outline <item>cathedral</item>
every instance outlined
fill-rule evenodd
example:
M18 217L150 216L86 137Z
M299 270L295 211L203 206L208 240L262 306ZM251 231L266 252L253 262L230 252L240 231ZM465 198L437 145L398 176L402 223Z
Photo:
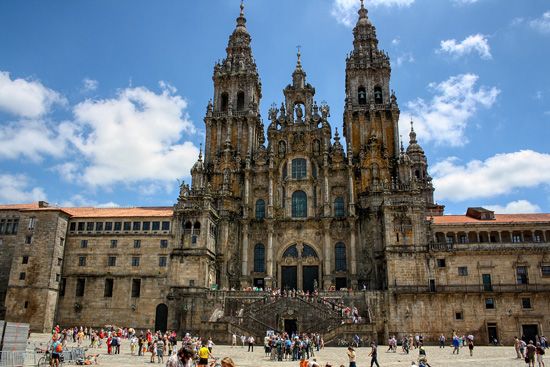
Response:
M0 205L0 315L8 321L29 323L34 331L47 332L55 325L100 327L113 324L141 329L174 330L212 337L219 342L229 341L231 334L263 336L268 329L323 333L326 342L356 334L383 342L390 335L423 334L429 343L452 330L479 336L480 344L498 339L510 343L514 335L538 336L550 329L550 214L498 214L480 207L468 209L465 215L444 215L444 207L435 203L427 158L411 125L408 141L400 140L398 125L400 112L395 92L390 88L391 69L389 55L379 48L376 31L361 1L350 53L346 56L344 113L342 121L331 117L328 104L316 102L315 89L307 80L300 53L279 104L273 104L267 114L268 127L264 126L259 107L263 89L252 52L243 4L227 46L225 58L213 66L213 96L206 108L204 148L191 170L191 185L182 183L174 207L96 208L61 208L45 203ZM272 297L270 291L281 289L316 293L320 303L296 298ZM349 324L335 305L355 306L362 318L359 324Z
M308 83L299 53L289 84L284 88L280 107L272 106L268 113L267 138L258 107L261 96L261 84L251 48L251 39L242 10L228 44L226 58L214 66L214 95L205 115L206 135L205 152L193 167L191 188L183 187L175 212L178 222L184 222L182 240L193 244L193 224L197 222L215 232L218 248L212 254L212 278L220 279L221 288L240 288L244 287L301 289L313 291L315 283L322 287L382 289L387 283L383 251L387 243L410 245L427 242L426 214L443 209L433 204L433 187L427 171L427 160L412 128L407 148L400 144L398 131L399 109L396 96L390 89L391 66L388 55L378 48L376 30L368 18L366 10L362 5L354 32L353 49L346 60L345 108L341 132L347 148L343 147L338 129L330 124L330 106L317 103L314 87Z

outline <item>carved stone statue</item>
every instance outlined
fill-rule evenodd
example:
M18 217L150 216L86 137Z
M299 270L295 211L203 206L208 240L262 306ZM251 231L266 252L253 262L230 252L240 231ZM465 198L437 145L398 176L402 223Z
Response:
M295 109L296 116L296 120L297 122L301 122L302 121L303 113L302 109L300 104L296 104Z

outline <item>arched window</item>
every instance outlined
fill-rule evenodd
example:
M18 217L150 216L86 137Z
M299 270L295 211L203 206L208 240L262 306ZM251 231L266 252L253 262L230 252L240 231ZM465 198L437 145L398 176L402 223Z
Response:
M338 218L344 217L345 215L345 210L344 199L341 197L337 197L334 201L334 216Z
M263 199L259 199L256 201L255 214L256 219L261 220L265 218L265 202Z
M335 245L335 271L346 271L347 269L346 256L346 249L345 244L344 244L340 242Z
M255 245L254 250L254 272L262 273L265 272L265 248L263 244L259 243Z
M312 176L315 178L317 178L317 169L316 165L312 163Z
M192 231L192 223L190 221L186 221L184 225L184 233L186 233L190 234Z
M228 95L225 91L221 96L221 111L223 112L227 111L228 107Z
M367 98L366 91L365 87L361 86L358 89L358 103L361 105L365 105L367 102Z
M374 89L374 93L375 103L377 104L381 104L383 103L383 99L382 88L379 86L375 86Z
M245 96L244 92L240 91L237 94L237 111L241 111L244 110Z
M193 233L199 235L200 233L201 225L199 221L196 221L193 227Z
M292 178L295 179L302 179L306 177L307 170L306 165L306 159L302 158L297 158L292 160Z
M318 256L316 252L311 246L307 245L303 245L302 255L302 259L303 258L311 257L318 258Z
M283 258L291 257L296 258L298 258L298 251L296 245L293 245L288 248L287 248L283 254Z
M293 193L292 198L292 217L297 218L303 218L307 217L307 197L304 191L297 191Z

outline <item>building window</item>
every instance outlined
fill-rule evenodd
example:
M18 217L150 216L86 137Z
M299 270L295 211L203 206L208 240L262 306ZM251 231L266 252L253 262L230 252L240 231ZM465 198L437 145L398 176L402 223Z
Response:
M458 267L458 275L461 276L467 276L468 274L468 268L466 267Z
M142 230L145 231L149 231L150 229L150 222L143 222L142 226Z
M522 298L522 308L525 309L531 309L531 299L529 298Z
M168 240L164 239L163 239L161 240L160 241L160 248L167 248L168 246Z
M461 312L455 312L455 320L463 320L463 313Z
M152 230L154 231L158 231L160 228L160 223L161 222L156 221L152 222Z
M103 231L103 222L97 222L95 223L96 231Z
M123 222L123 230L126 231L130 231L131 229L131 222Z
M79 256L79 266L86 266L86 256Z
M76 229L76 224L75 222L71 222L69 226L69 230L71 231L75 231Z
M297 191L292 194L292 217L297 218L303 218L307 217L307 197L304 191Z
M446 267L446 260L444 259L437 259L437 267L442 268Z
M120 222L114 222L114 230L116 231L120 231L122 228L122 223Z
M541 273L543 277L550 277L550 265L545 265L541 266Z
M32 242L32 235L27 235L25 238L25 244L31 244Z
M83 278L78 278L77 280L75 296L78 297L83 297L85 292L85 279Z
M377 104L381 104L383 103L383 99L382 88L379 86L375 86L374 89L374 95L375 103Z
M116 258L117 260L116 256L109 256L108 259L108 266L114 267L115 265L116 267Z
M114 239L113 238L110 242L110 248L117 248L118 244L118 240Z
M55 281L58 282L60 281L60 274L56 274Z
M132 247L136 248L140 248L141 246L141 240L134 240L134 246Z
M26 273L24 272L20 272L19 276L19 280L25 280L26 278Z
M195 285L195 281L196 280L193 279L189 280L189 285L190 287L194 287Z
M64 297L65 293L66 285L66 278L62 278L59 287L59 295L60 297Z
M228 94L225 92L221 94L221 106L220 110L223 112L226 112L228 108L228 99L229 101Z
M131 264L134 267L138 267L140 264L140 257L132 257Z
M170 222L168 221L163 221L162 224L162 230L165 231L169 231L170 229Z
M485 301L485 308L488 309L495 309L495 305L494 300L493 298L486 298Z
M454 241L452 236L447 236L446 239L446 243L452 245Z
M81 240L80 243L80 247L83 248L87 248L88 246L88 240Z
M257 220L261 220L265 218L265 202L263 199L259 199L256 201L255 210L255 215Z
M359 105L366 105L367 101L366 89L362 86L361 85L358 89L358 101Z
M159 258L159 267L166 267L167 265L167 258L166 256L162 256L160 257Z
M133 222L133 227L131 228L135 231L137 231L141 230L141 222Z
M265 249L264 245L259 243L255 245L254 250L254 272L261 273L265 272Z
M35 228L36 218L34 217L30 217L29 219L28 228L29 230L33 230Z
M138 298L140 297L141 283L141 279L132 279L131 296L133 298Z
M84 228L85 224L84 222L78 222L78 231L83 231L85 227Z
M306 159L302 158L297 158L292 160L292 178L295 179L304 179L306 176L307 171L306 166Z
M515 243L520 243L521 241L521 235L517 234L514 234L512 237L512 242Z
M110 298L113 296L113 292L114 280L110 278L106 278L108 279L105 279L104 296L104 297L109 298Z
M517 284L528 284L528 271L526 266L517 266L516 268L516 272Z
M465 234L461 234L459 237L459 243L464 244L468 243L468 239L466 235Z
M57 266L61 266L62 264L63 259L61 258L56 259L59 260L57 262Z
M335 217L340 218L344 217L345 215L345 210L344 199L341 197L337 197L334 201L334 213Z
M29 306L29 301L25 301L24 303L24 307L26 310Z
M14 219L13 222L12 231L11 229L11 234L15 235L16 234L17 234L18 229L19 219Z
M347 269L346 253L346 249L345 244L344 244L340 242L335 245L335 271L346 271Z
M94 222L87 222L86 225L86 231L93 231L94 227Z
M237 94L237 111L241 111L244 110L245 99L245 95L244 92L240 91Z
M105 231L112 231L113 225L113 223L111 222L106 222L105 225Z
M196 235L192 235L191 240L191 244L195 245L197 242L197 237Z
M23 256L22 259L22 264L28 264L29 258L28 256Z
M64 241L66 240L62 237L60 237L60 243L59 241L60 246L64 246Z

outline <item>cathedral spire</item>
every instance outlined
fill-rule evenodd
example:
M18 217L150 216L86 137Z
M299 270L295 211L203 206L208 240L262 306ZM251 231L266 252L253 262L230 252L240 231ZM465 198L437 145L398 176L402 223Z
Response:
M246 18L244 16L244 2L245 1L241 0L240 9L240 13L238 18L236 19L237 23L237 28L241 27L245 28L245 32L246 30L246 25L245 27L246 22Z
M410 123L411 127L411 130L409 135L410 139L409 144L417 144L416 133L414 130L414 123L412 119L411 119Z
M297 60L296 67L292 75L293 79L293 85L298 88L303 88L305 84L305 80L306 74L302 67L301 60L301 46L297 45Z

